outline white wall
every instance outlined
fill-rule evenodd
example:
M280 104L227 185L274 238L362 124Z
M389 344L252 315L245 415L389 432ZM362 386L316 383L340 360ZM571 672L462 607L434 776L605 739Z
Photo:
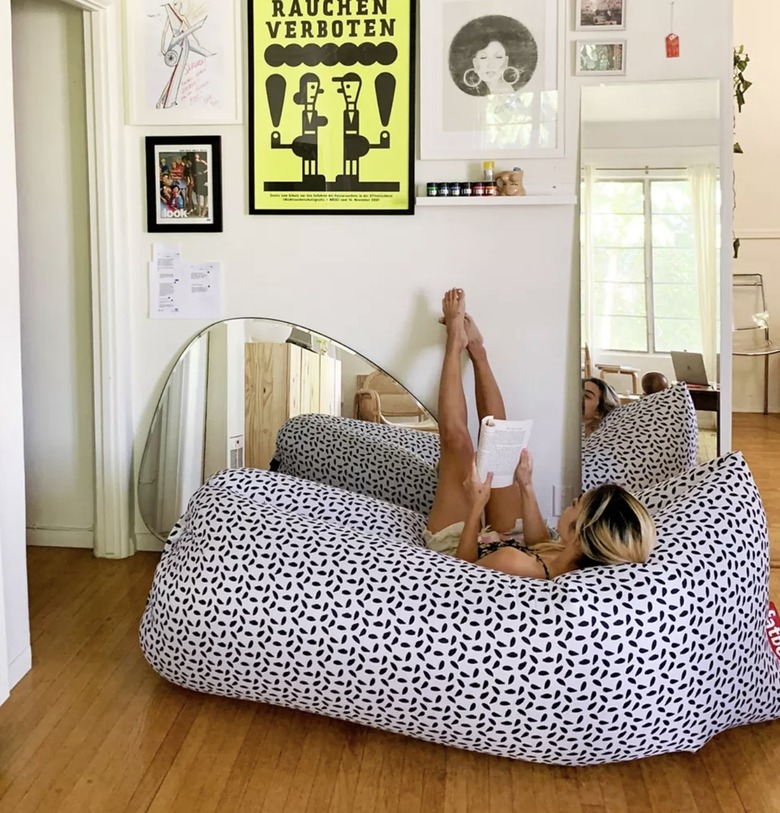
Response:
M82 11L57 0L13 0L12 7L14 74L21 282L24 411L28 544L92 547L94 516L94 462L88 185L83 26ZM121 175L103 180L103 186L123 182Z
M0 375L2 379L0 390L0 564L3 587L3 609L0 614L6 632L0 634L0 656L8 667L9 682L11 687L29 670L31 663L26 569L24 489L24 467L19 290L19 267L16 202L13 192L16 183L11 51L11 16L9 0L0 0L0 78L0 155L0 175L4 180L9 193L0 197Z
M354 217L247 216L246 133L242 127L213 128L223 135L225 230L222 235L192 235L178 240L187 259L220 261L224 264L225 316L262 315L304 324L350 346L393 374L425 403L435 405L443 331L436 321L444 288L457 285L466 289L469 309L482 327L511 418L533 417L537 475L543 511L552 513L552 485L579 483L579 283L576 210L572 207L464 208L419 208L415 217ZM587 82L721 77L729 99L731 52L731 0L691 0L677 5L676 26L682 45L682 57L667 61L663 45L669 23L669 4L632 2L626 31L618 34L627 41L627 76L601 79L572 77L573 40L598 36L575 31L567 16L563 34L567 66L560 78L566 93L566 157L522 162L528 185L576 184L580 87ZM148 321L146 313L147 289L144 266L151 255L152 236L145 233L142 189L139 183L129 186L129 209L136 212L130 231L135 348L134 413L138 453L170 359L201 323ZM439 178L478 177L478 162L416 161L417 184ZM143 178L143 138L152 128L126 128L130 174ZM572 3L560 6L570 15Z
M224 270L224 316L267 316L301 323L351 346L396 376L425 403L434 405L442 346L442 328L437 324L442 290L455 284L466 288L470 310L482 326L511 417L533 416L539 490L545 512L551 513L552 485L579 482L579 302L575 207L420 208L414 217L247 216L247 141L246 126L166 128L165 132L222 134L225 228L221 235L181 235L177 241L186 260L220 260ZM204 323L200 321L152 321L147 318L147 265L155 237L145 232L143 138L161 129L127 126L124 133L127 158L113 182L123 184L130 218L126 230L129 253L126 267L116 270L131 280L132 383L136 462L139 458L156 400L175 355ZM662 44L668 28L668 4L631 3L628 31L619 33L627 42L628 75L605 81L719 77L730 84L730 0L691 0L677 9L677 27L682 43L682 58L666 61ZM599 36L572 32L571 3L561 2L565 68L559 80L565 89L566 153L562 158L522 162L528 185L575 185L577 174L579 87L601 79L572 77L573 39ZM479 162L417 162L417 181L446 177L476 177ZM121 58L123 43L116 43L117 60Z
M734 42L738 45L743 43L751 58L745 77L755 84L748 90L742 112L736 115L736 137L745 153L734 157L736 184L735 230L741 241L739 257L734 264L734 273L763 273L771 318L770 325L775 340L780 340L780 277L777 272L780 267L780 164L777 158L777 133L780 126L780 111L777 105L777 94L780 80L778 76L776 31L780 23L780 7L773 3L764 3L759 0L735 0ZM736 357L734 363L734 411L763 411L763 361ZM780 356L770 358L770 374L769 409L773 412L780 412Z

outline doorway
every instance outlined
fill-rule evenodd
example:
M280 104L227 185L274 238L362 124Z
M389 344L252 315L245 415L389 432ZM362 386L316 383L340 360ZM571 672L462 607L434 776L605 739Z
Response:
M95 507L94 440L90 241L83 11L56 0L11 0L19 230L27 532L28 545L93 548Z

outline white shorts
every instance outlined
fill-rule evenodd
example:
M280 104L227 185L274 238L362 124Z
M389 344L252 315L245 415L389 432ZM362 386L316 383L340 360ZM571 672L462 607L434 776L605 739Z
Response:
M427 529L423 532L423 539L427 548L448 555L455 555L465 523L461 521L452 524L436 532L432 532ZM522 519L518 519L514 528L506 534L500 534L487 527L481 529L477 543L482 545L496 542L509 537L522 537L523 524Z

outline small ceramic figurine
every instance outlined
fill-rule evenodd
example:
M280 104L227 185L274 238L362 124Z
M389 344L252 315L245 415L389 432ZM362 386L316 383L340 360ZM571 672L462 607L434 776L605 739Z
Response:
M522 196L526 194L523 184L523 171L517 168L511 171L505 171L499 172L496 176L496 184L499 195L508 196Z

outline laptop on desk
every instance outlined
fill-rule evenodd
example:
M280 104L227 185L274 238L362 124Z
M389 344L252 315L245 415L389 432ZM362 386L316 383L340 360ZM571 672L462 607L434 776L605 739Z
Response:
M675 376L677 381L684 382L690 385L701 387L709 387L710 385L705 368L703 355L699 353L695 353L680 351L671 351L672 360Z

